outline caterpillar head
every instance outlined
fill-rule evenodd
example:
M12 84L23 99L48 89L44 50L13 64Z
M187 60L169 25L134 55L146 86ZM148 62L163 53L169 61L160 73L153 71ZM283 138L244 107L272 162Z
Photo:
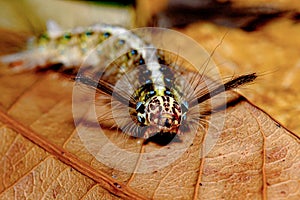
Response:
M178 103L173 97L167 96L154 96L148 100L145 104L139 102L137 105L137 118L139 122L144 126L148 126L149 127L144 134L144 138L146 139L157 133L177 133L179 127L181 123L182 117L182 111L181 107Z

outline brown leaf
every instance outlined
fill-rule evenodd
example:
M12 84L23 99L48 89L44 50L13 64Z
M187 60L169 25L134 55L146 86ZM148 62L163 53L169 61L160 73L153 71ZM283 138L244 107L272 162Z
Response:
M299 181L300 153L299 138L282 127L267 115L244 99L240 98L237 104L227 109L225 113L218 113L213 116L223 118L226 114L226 123L217 143L204 159L200 159L204 148L206 135L199 131L192 144L182 156L173 163L164 168L143 174L127 173L112 169L100 163L85 149L74 130L71 111L71 94L72 84L52 74L48 74L37 77L32 76L33 80L39 79L36 83L25 89L19 88L23 91L18 99L10 102L2 101L10 106L7 110L2 109L0 114L1 128L1 166L5 166L0 171L2 179L0 187L1 198L21 197L28 198L86 198L91 197L104 198L116 198L112 193L122 198L135 199L152 198L156 199L177 198L182 199L201 198L238 198L243 195L252 198L290 198L299 196ZM27 109L27 115L23 114L22 105L26 106L26 100L29 96L33 99L32 108L36 107L35 101L43 101L48 102L48 97L38 87L51 88L53 97L58 97L61 92L65 94L54 104L43 104L43 109ZM158 147L150 143L139 149L143 152L148 152ZM15 82L16 76L11 76L6 83ZM27 116L36 115L36 119L28 122ZM20 81L22 77L28 77L28 74L17 75ZM140 168L141 161L135 163L136 168ZM34 113L39 112L39 117Z
M300 89L299 84L299 78L300 74L299 65L299 58L298 54L300 45L299 40L300 28L300 24L290 19L283 17L269 23L256 31L248 33L238 29L229 29L209 23L197 23L193 24L181 31L194 39L211 52L217 47L213 57L223 77L230 77L234 74L240 74L253 72L257 72L260 76L254 84L238 90L254 103L262 109L267 111L272 116L289 129L296 133L300 133L300 128L298 120L299 110L298 106Z
M287 130L265 113L235 93L227 93L231 98L232 102L226 110L213 114L215 121L225 119L224 128L219 132L209 135L201 131L197 133L192 143L178 159L163 168L155 169L163 158L159 157L151 162L147 167L153 169L148 173L136 173L147 161L147 157L140 156L135 160L129 160L125 158L119 158L120 162L130 169L128 172L120 171L115 167L110 167L98 161L86 148L78 136L73 123L71 94L73 83L53 73L40 74L28 73L14 75L1 75L0 80L1 105L0 118L0 151L1 163L0 199L39 199L43 198L52 199L115 199L119 198L126 199L237 199L244 197L251 199L298 199L300 195L300 152L299 137ZM144 153L151 152L161 148L152 143L142 144L131 138L124 140L123 135L112 130L110 139L128 151ZM206 153L206 148L209 144L209 137L218 137L217 142L210 151ZM180 144L174 143L167 147L176 153ZM112 153L112 159L118 156ZM91 136L92 141L98 139ZM93 135L92 131L87 133Z

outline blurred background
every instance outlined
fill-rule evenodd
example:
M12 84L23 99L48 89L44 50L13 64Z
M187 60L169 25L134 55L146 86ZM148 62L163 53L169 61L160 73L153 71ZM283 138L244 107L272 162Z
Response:
M148 26L156 26L174 29L188 35L204 47L209 52L214 52L213 58L219 68L222 77L229 78L235 75L257 72L260 76L254 84L245 86L238 90L241 93L255 105L264 110L283 125L299 135L300 131L299 115L300 111L300 56L300 4L293 0L254 0L250 1L238 0L159 0L96 1L22 0L16 1L0 1L0 53L5 54L17 51L26 45L27 38L33 35L37 35L46 30L46 22L51 19L55 21L64 28L68 29L77 26L86 26L96 23L103 23L119 25L129 28Z

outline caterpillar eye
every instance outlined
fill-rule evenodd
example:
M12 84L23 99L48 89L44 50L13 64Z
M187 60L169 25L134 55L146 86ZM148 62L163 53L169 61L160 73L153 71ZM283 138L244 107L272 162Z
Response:
M137 115L137 118L140 123L144 124L145 122L145 118L143 116L139 115Z
M145 107L143 103L142 102L138 102L136 105L136 111L139 113L144 114L145 110Z

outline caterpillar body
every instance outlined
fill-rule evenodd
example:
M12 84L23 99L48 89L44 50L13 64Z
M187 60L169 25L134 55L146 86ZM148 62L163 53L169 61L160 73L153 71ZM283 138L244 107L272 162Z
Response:
M148 139L156 135L163 137L176 136L195 129L205 115L202 111L206 101L223 92L253 81L256 77L255 73L240 76L224 84L219 84L204 75L205 69L200 73L185 69L186 59L179 60L176 53L159 48L147 41L141 36L121 27L103 24L99 24L86 28L78 27L68 31L64 31L55 23L51 21L48 25L48 31L39 37L29 40L28 49L22 52L2 57L1 61L8 64L13 71L19 72L36 69L46 69L50 67L59 65L58 71L74 75L76 82L87 85L112 98L116 102L115 107L119 115L116 119L119 128L124 132L132 136ZM99 123L104 117L99 116Z

